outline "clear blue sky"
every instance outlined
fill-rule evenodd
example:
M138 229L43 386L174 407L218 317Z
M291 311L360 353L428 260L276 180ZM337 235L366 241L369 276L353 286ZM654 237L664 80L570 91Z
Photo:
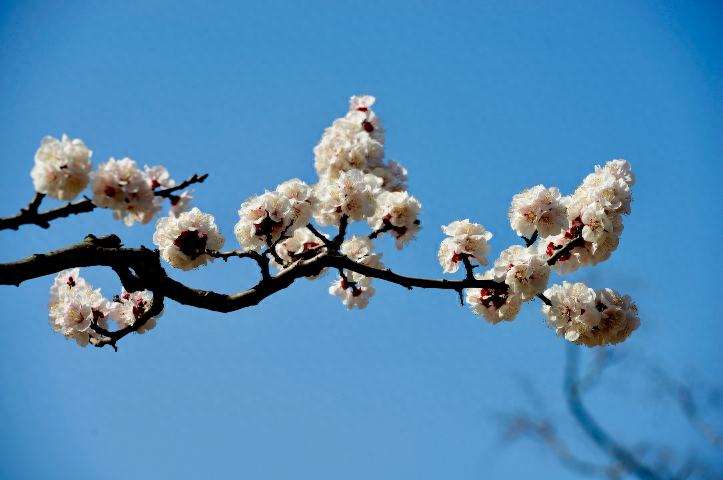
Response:
M612 260L569 277L597 288L610 287L631 295L640 308L642 328L613 353L627 359L612 369L587 402L599 420L622 442L672 446L677 455L692 453L723 471L723 458L683 421L673 399L661 393L646 375L645 364L653 363L694 386L704 415L723 428L723 413L710 392L721 391L722 290L720 245L723 165L723 10L718 2L518 2L126 2L4 1L0 8L0 153L0 216L12 216L32 198L32 158L44 135L81 137L93 152L94 163L127 156L142 164L166 166L178 182L197 172L211 175L195 192L195 206L215 216L230 249L238 246L232 232L242 200L294 177L314 183L313 149L325 128L346 111L350 95L376 95L375 111L385 120L387 155L408 168L410 191L423 203L422 232L412 246L397 254L389 237L378 242L386 264L401 274L441 278L436 255L444 224L467 217L493 232L491 259L517 240L505 216L513 194L540 183L569 194L596 165L615 158L629 159L637 176L632 213ZM81 348L53 333L46 320L51 276L0 289L3 310L0 360L0 477L9 479L126 478L371 479L574 478L544 448L528 439L509 444L501 438L506 420L522 410L555 423L580 457L602 458L567 414L561 393L565 341L544 327L539 301L527 306L514 323L492 326L473 316L450 292L412 291L375 281L377 293L367 310L348 312L327 290L332 277L300 282L254 308L224 315L169 303L155 331L121 341L119 350ZM56 221L48 231L32 225L0 233L0 263L80 242L85 235L119 234L127 246L152 245L153 225L125 227L106 210ZM172 276L194 287L230 293L251 287L259 278L252 262L238 260ZM82 275L109 297L121 284L107 269L89 268Z

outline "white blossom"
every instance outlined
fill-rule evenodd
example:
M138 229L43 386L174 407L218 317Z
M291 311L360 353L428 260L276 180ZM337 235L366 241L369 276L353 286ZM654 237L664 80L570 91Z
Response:
M372 252L376 247L371 239L367 237L361 237L354 235L343 242L340 249L342 253L355 262L374 268L383 269L386 267L381 260L383 253L376 254ZM346 270L346 276L351 281L366 287L370 285L372 281L372 277L368 277L356 272Z
M520 310L523 303L519 295L511 293L507 290L503 289L494 289L470 288L465 290L466 300L476 315L480 315L489 323L496 324L502 321L511 321L515 319ZM475 278L479 280L494 280L494 270L489 270L482 274L476 274Z
M235 225L234 232L243 250L251 250L259 252L266 246L270 245L281 237L282 232L290 225L296 214L291 208L290 200L278 191L271 192L267 191L263 194L252 198L242 204L239 211L240 221Z
M146 290L129 293L122 286L122 294L120 297L120 304L118 308L117 322L119 330L135 324L151 306L153 299L153 295ZM156 327L158 318L163 317L164 309L160 313L148 319L145 324L135 331L141 335Z
M67 135L63 134L62 141L47 135L41 142L41 146L35 154L35 165L31 171L31 175L36 191L62 201L71 201L88 185L93 164L90 159L93 154L80 139L71 140Z
M403 246L413 240L416 233L422 229L417 216L421 214L421 203L413 196L410 197L407 192L392 192L384 191L377 196L376 203L376 209L373 217L368 218L367 221L374 231L388 231L392 237L396 239L396 246L398 250L402 250Z
M159 248L161 257L173 267L188 271L207 264L207 260L213 262L214 258L205 253L207 250L217 251L224 246L225 239L216 226L213 216L201 213L198 208L194 208L189 212L181 213L178 218L170 217L161 218L157 221L153 241Z
M510 292L519 295L521 300L526 302L532 299L546 288L551 270L545 255L538 252L538 248L534 245L526 248L516 245L504 251L494 263L495 280L505 282L509 287Z
M329 289L330 294L341 297L342 303L347 306L347 309L350 310L355 307L361 310L367 307L370 299L375 293L375 288L371 286L354 286L350 285L340 277Z
M347 172L341 172L338 178L329 184L321 188L319 194L319 207L314 216L315 220L322 226L333 225L339 227L342 216L346 215L350 221L360 221L367 217L373 216L376 209L376 196L381 192L380 188L382 181L379 177L369 174L365 174L358 170L351 170Z
M492 248L486 243L494 236L489 232L480 224L470 223L468 218L464 220L458 220L442 227L443 232L452 237L446 239L441 243L438 255L439 262L443 267L445 273L453 273L457 271L460 263L466 258L471 262L486 266L489 264L486 256Z
M305 227L310 222L312 215L318 204L318 200L315 195L313 190L310 186L298 179L293 179L279 185L275 190L284 196L289 200L289 207L292 212L293 225L287 233L289 233L298 228Z
M148 175L138 169L136 162L128 158L117 161L112 157L108 162L101 164L97 170L91 173L91 189L93 193L93 203L99 207L114 209L114 219L123 221L125 225L130 226L137 222L144 224L149 223L161 209L162 198L156 198Z
M531 237L536 231L543 237L559 234L568 224L565 208L561 202L561 196L558 189L554 187L547 189L542 184L529 189L527 189L513 197L513 201L508 214L512 227L520 236Z
M310 258L326 251L323 241L317 237L307 228L303 227L295 230L292 236L283 240L276 244L275 249L277 254L284 264L280 266L277 261L272 258L270 262L271 266L279 270L303 258ZM319 275L306 278L316 279ZM307 254L307 252L315 251L317 253Z
M548 323L555 328L558 336L563 336L568 340L580 344L596 343L599 337L594 330L600 322L600 313L596 308L596 296L594 291L581 282L574 284L564 281L562 286L554 285L543 293L550 300L551 305L544 304L541 311L546 315Z
M637 306L633 302L629 295L621 296L617 291L607 288L596 291L596 300L598 308L601 310L601 320L598 326L603 340L603 345L610 344L615 345L624 341L629 338L633 331L637 330L640 325Z
M178 195L171 195L169 199L172 206L169 210L169 215L178 218L181 213L188 210L191 206L191 201L195 198L189 194L194 190L187 190Z

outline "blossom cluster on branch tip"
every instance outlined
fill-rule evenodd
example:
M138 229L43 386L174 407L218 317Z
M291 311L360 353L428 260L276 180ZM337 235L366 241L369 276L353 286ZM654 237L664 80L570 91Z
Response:
M79 268L59 272L50 290L51 298L48 302L49 314L49 322L54 331L62 333L68 339L72 338L82 347L87 346L91 338L98 338L102 335L95 328L108 331L108 320L116 321L119 329L121 329L134 324L145 312L152 302L152 295L146 291L129 293L123 288L121 297L116 296L112 302L101 295L99 289L94 290L79 274ZM136 330L140 334L155 327L157 318L162 317L162 312L150 319L141 327Z
M577 344L583 344L589 347L595 346L614 345L626 340L640 325L637 308L629 295L622 296L616 291L608 288L595 291L581 282L573 284L565 281L562 286L556 285L545 291L545 295L552 304L543 306L541 311L546 315L546 320L550 326L556 330L557 335Z
M466 300L474 312L490 323L514 320L522 305L540 295L547 301L542 311L548 315L548 322L557 329L558 336L564 335L566 339L589 346L615 344L625 340L639 325L636 308L628 310L629 297L621 297L614 290L606 289L595 292L581 284L572 285L566 282L563 287L556 285L546 290L552 268L561 275L573 272L582 267L597 264L608 259L617 246L623 229L622 216L630 213L631 191L635 178L629 162L622 160L612 160L603 167L597 166L572 195L562 197L557 188L549 188L539 185L514 196L509 212L511 226L521 237L531 237L527 247L513 246L503 251L491 270L474 277L480 280L493 280L501 284L500 288L471 288L466 290ZM441 243L439 258L445 272L457 271L461 251L469 257L469 251L455 246L460 243L448 238ZM602 309L602 305L612 304L611 297L622 310ZM456 222L442 229L449 235L455 235L448 229L458 226ZM554 313L566 308L567 316ZM485 254L490 250L485 242ZM602 323L602 316L609 320Z
M62 141L50 136L43 137L40 147L35 154L35 165L31 171L31 175L36 191L62 201L69 201L75 199L79 193L85 189L91 179L89 175L93 165L91 161L92 153L80 139L71 140L67 135L63 134Z
M35 165L31 171L31 175L36 191L62 201L74 200L90 183L94 204L99 207L113 209L115 218L130 226L137 222L144 224L149 223L161 209L162 198L156 197L156 190L175 187L175 183L169 176L168 172L163 166L145 167L145 172L139 169L135 161L126 158L116 161L113 157L107 162L100 164L96 171L91 172L93 165L90 159L93 154L80 139L71 140L65 133L60 140L47 135L43 140L35 156ZM168 195L171 203L170 215L176 216L190 207L191 191L185 191L178 195Z
M161 218L157 221L153 241L159 248L161 257L169 263L172 267L187 271L197 268L202 265L206 265L209 260L213 262L213 258L206 253L210 251L218 251L225 244L225 239L215 224L213 216L201 213L198 208L194 208L190 211L182 213L176 218L172 217Z
M468 219L455 221L446 226L442 226L443 232L451 237L443 240L438 251L438 259L443 268L445 273L453 273L458 270L460 262L467 260L472 263L487 266L489 263L486 256L492 248L486 242L492 238L493 234L489 232L480 224L470 223Z

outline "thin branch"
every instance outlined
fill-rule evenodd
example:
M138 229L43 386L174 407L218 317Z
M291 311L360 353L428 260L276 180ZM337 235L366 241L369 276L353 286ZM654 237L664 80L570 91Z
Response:
M579 459L572 454L570 449L560 437L555 432L555 430L551 424L547 422L536 422L524 415L517 415L510 423L508 427L507 435L511 436L528 435L539 440L553 452L562 465L579 474L590 476L608 476L610 467L595 464Z
M583 405L578 378L579 349L573 344L569 344L567 348L564 389L569 409L586 434L607 454L613 459L619 462L624 470L633 474L642 480L656 480L661 479L655 472L638 462L631 453L611 438L598 424Z
M471 263L468 256L466 255L462 255L462 260L466 270L466 279L470 279L474 278L474 268L476 268L480 265L474 265L476 266L471 265Z
M364 275L400 285L409 289L414 287L460 291L466 288L478 288L507 290L507 285L490 280L467 279L461 280L428 279L403 276L394 273L389 269L378 269L355 262L341 254L327 251L308 259L300 259L272 277L263 279L255 286L245 291L230 295L190 288L170 278L160 264L158 250L121 248L121 241L116 235L97 238L89 235L83 242L45 254L32 255L20 261L0 265L0 284L18 285L27 280L55 273L70 268L92 266L123 266L133 269L135 276L146 288L182 304L220 312L230 312L256 305L269 296L288 287L298 278L316 276L325 268L347 269ZM220 259L231 254L220 254Z
M132 324L120 330L114 331L109 331L100 327L94 322L91 327L102 336L98 339L91 337L90 342L95 346L101 348L106 345L110 345L117 352L116 342L129 334L135 332L146 324L152 318L160 314L164 307L164 295L154 292L150 307Z
M538 232L536 229L532 236L528 239L528 238L521 235L520 236L525 242L526 243L526 247L529 247L534 244L538 237Z
M240 251L236 250L225 252L221 252L208 250L204 253L214 258L220 258L227 262L229 257L249 258L253 259L258 265L261 271L263 279L270 279L271 277L269 270L269 258L253 250L247 251Z
M46 229L50 227L49 222L58 218L67 217L71 215L89 212L97 208L90 198L86 197L82 200L39 213L36 211L45 195L37 192L34 198L27 207L14 216L0 219L0 230L11 229L17 230L21 225L30 224L34 224ZM186 187L194 183L198 183L202 182L207 178L208 174L199 176L195 174L184 182L177 186L170 188L153 192L155 196L164 197L171 197L173 192Z
M332 250L336 250L337 248L333 242L329 240L326 236L322 234L318 231L316 229L310 222L306 227L307 228L311 231L313 235L314 235L322 241L326 247Z
M154 192L155 196L170 198L174 192L184 189L193 184L198 183L202 183L208 176L208 174L200 175L195 174L185 181L180 184L173 187L157 191Z
M547 262L550 266L555 264L563 255L570 251L579 246L584 246L585 244L584 240L582 236L579 236L573 239L562 248L555 253Z
M541 294L537 294L537 297L541 299L545 305L550 306L552 305L552 303L549 298L547 298L544 294L540 293Z
M345 214L343 214L340 220L340 224L338 234L334 238L332 242L338 250L343 242L345 237L348 224L348 219L349 217Z
M394 229L394 226L390 224L387 224L380 228L380 229L376 230L368 235L368 239L373 239L377 238L381 235L386 232Z

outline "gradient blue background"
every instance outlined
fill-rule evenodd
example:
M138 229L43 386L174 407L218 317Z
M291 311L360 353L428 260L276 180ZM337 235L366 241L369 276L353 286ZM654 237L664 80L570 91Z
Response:
M436 252L443 235L439 226L466 217L493 232L491 259L517 240L506 217L512 195L540 183L569 194L596 165L615 158L629 159L637 176L633 207L618 249L607 263L572 274L568 279L631 294L641 310L642 328L612 353L625 359L611 368L587 402L596 417L621 443L671 447L677 463L691 453L721 473L723 457L686 423L673 400L650 378L647 365L656 365L692 386L703 415L723 427L721 404L721 281L723 110L722 8L719 2L451 2L148 2L3 1L0 10L0 216L12 216L32 198L32 158L44 135L81 137L93 152L94 163L127 156L142 164L166 166L178 182L197 172L211 174L195 191L194 205L215 216L230 249L238 246L232 232L243 199L295 177L314 184L313 149L325 128L346 112L350 95L371 94L387 131L386 152L408 169L410 190L424 205L420 238L399 254L388 237L377 242L388 266L407 275L441 278ZM11 479L243 478L254 479L370 479L573 478L542 445L528 439L506 442L505 426L518 411L553 422L578 456L602 463L603 457L567 414L561 389L565 342L543 325L539 301L527 306L514 323L492 326L471 315L452 292L412 291L375 281L378 292L367 310L349 312L326 291L332 276L314 282L300 281L257 307L224 315L169 303L155 331L122 340L118 350L81 348L53 333L46 320L51 276L0 289L0 477ZM79 242L86 234L119 234L127 246L152 245L153 224L126 228L106 210L55 221L49 231L31 225L0 233L1 263ZM188 273L169 272L190 286L230 293L251 287L260 278L253 262L237 259ZM88 268L81 275L110 298L121 286L108 269Z

